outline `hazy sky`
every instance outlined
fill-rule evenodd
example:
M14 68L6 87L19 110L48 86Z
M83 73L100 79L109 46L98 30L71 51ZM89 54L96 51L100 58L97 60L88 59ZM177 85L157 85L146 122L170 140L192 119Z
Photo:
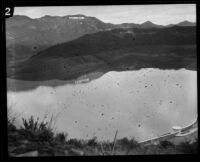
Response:
M129 23L142 23L146 21L151 21L157 24L165 25L173 23L172 24L180 22L186 20L196 22L196 4L171 4L169 5L123 5L115 6L117 5L109 6L73 6L41 7L16 7L14 11L14 15L24 15L28 16L32 18L38 18L46 15L59 16L78 14L83 14L87 16L93 16L105 22L115 23L115 24L128 22Z

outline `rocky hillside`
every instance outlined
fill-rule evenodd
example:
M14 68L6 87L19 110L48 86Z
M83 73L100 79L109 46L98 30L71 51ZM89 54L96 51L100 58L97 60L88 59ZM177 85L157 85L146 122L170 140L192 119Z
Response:
M94 17L89 17L82 15L69 15L61 17L57 16L46 16L36 19L32 19L28 17L24 16L15 16L10 18L6 20L6 34L7 48L14 57L15 55L15 59L23 59L33 55L42 50L50 46L60 43L66 42L75 39L88 33L92 33L103 30L106 30L114 27L114 25L103 22Z
M116 29L109 31L104 31L93 34L88 34L77 39L73 41L53 46L43 51L39 52L36 56L32 58L59 57L59 56L66 57L78 56L91 55L105 51L116 49L133 48L137 46L145 46L168 45L192 45L196 44L196 32L194 27L180 27L176 26L171 28L157 29L154 28L150 29L139 29L135 28L127 29Z
M7 58L7 63L11 63L29 58L31 56L36 54L42 50L54 45L70 41L78 38L86 34L93 33L101 31L110 30L116 28L164 28L169 26L157 25L149 21L147 21L141 24L128 23L118 24L105 23L98 19L97 18L83 15L78 15L56 16L45 16L40 18L32 19L26 16L16 15L6 20L6 36ZM176 25L185 26L195 26L195 24L187 21L181 23L170 25L172 26Z
M38 53L27 60L7 70L7 76L10 78L14 78L22 80L31 80L68 79L74 79L86 73L97 71L104 72L112 70L133 70L148 67L152 67L164 69L177 69L179 68L196 69L196 32L195 27L181 27L175 26L168 28L157 28L141 29L135 28L119 29L115 29L108 31L103 31L85 35L75 40L50 47Z

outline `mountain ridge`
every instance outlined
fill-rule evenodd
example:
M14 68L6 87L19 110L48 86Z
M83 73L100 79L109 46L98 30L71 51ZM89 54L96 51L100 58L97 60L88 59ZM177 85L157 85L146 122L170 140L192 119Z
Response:
M16 62L25 60L38 53L39 52L57 44L68 42L76 39L87 34L94 33L102 31L109 31L118 28L147 28L145 29L152 28L165 28L162 26L160 26L148 21L141 24L129 23L115 24L109 23L105 23L97 18L96 17L86 16L82 14L75 14L77 15L53 16L46 15L40 18L33 19L27 16L16 15L6 20L6 38L7 58L7 62L9 66L15 64ZM78 19L83 16L85 18ZM182 26L187 23L183 23Z
M151 21L148 20L142 23L128 22L121 23L119 24L108 22L106 23L115 25L128 24L133 24L142 25L140 24L150 23L155 25L166 26L173 25L177 25L181 24L182 26L182 23L188 23L186 24L185 25L189 24L187 25L196 25L196 22L194 22L186 20L181 21L174 24L167 24L165 25L157 24ZM22 17L34 20L36 20L47 17L55 18L58 17L56 18L60 17L58 18L64 18L72 16L77 16L86 17L90 17L90 18L93 16L88 16L81 14L76 14L72 15L69 15L59 16L45 15L41 17L37 18L32 18L28 16L22 15L14 15L13 18L16 17ZM103 22L103 21L99 19L99 20ZM94 16L93 18L95 18Z
M105 72L113 70L115 71L134 70L145 68L178 69L179 68L196 69L196 32L195 27L188 26L190 27L173 26L168 28L125 28L115 29L86 34L74 40L52 46L41 51L27 60L10 68L8 68L7 73L8 78L12 78L22 80L48 80L52 79L67 80L74 79L89 72Z
M114 29L110 31L102 31L100 32L87 34L80 37L74 40L56 45L46 49L43 51L47 51L47 55L50 55L51 52L58 53L57 56L61 55L65 51L69 53L76 53L79 55L82 53L87 53L86 51L90 51L89 53L93 53L94 51L99 52L102 50L129 48L133 48L134 46L141 45L146 45L150 46L155 45L174 45L195 44L195 31L194 27L185 27L173 26L173 27L161 29L136 29L132 28L126 29ZM37 57L44 52L42 51L41 51L36 55L32 57ZM58 49L66 45L67 47L68 48L62 50ZM174 32L176 32L176 35L174 35ZM73 52L73 51L77 51L78 52ZM166 36L162 35L166 34ZM73 55L76 56L76 54Z

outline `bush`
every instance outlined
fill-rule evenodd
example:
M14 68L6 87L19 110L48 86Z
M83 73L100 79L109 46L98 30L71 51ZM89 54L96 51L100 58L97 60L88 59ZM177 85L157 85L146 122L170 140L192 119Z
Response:
M190 144L190 142L188 141L183 142L178 145L177 148L177 149L186 154L197 154L198 152L198 141L197 138L195 142Z
M167 148L170 147L174 148L175 146L172 142L166 141L160 141L159 146L163 148Z
M12 113L15 112L10 108L8 108L7 111L7 121L8 131L15 131L16 129L16 128L15 124L14 124L18 115L16 113Z
M197 154L198 152L198 143L196 139L196 142L192 143L192 144L188 142L190 141L183 142L177 145L175 145L172 143L168 141L161 141L159 145L150 145L142 147L141 146L140 152L142 152L142 154Z
M124 148L132 149L138 147L139 145L139 143L133 138L129 140L129 139L125 137L126 138L124 138L117 140L117 144L123 147Z
M8 126L8 131L15 131L16 130L16 126L14 124L14 118L13 120L9 120L8 118L7 122Z
M104 142L102 144L103 149L108 150L106 151L110 150L111 152L113 145L113 143L108 141Z
M35 121L32 115L30 118L31 119L25 120L27 119L22 118L23 124L24 127L21 128L23 132L24 135L31 140L35 140L44 142L48 142L53 140L53 134L54 134L51 128L50 127L50 122L46 122L46 123L43 121L39 123L39 118Z
M68 145L72 145L79 148L83 148L85 145L85 143L81 140L75 139L71 139L66 142Z
M96 136L92 138L93 139L88 140L87 145L90 146L97 146L98 142L97 144L97 137Z
M56 134L55 138L55 142L56 141L63 143L67 141L66 140L68 134L66 133L62 133L64 132Z

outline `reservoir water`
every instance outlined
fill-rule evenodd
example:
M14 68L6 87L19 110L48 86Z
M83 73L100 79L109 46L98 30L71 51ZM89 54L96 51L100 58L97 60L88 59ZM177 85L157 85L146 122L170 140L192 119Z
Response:
M29 118L32 114L35 118L39 117L42 121L46 115L48 121L53 113L56 131L60 132L63 131L68 133L68 138L76 138L89 139L97 135L97 140L113 140L116 130L118 130L118 138L127 137L135 137L138 141L142 140L169 132L174 125L183 126L187 125L193 121L197 116L197 72L184 69L176 70L163 70L151 68L147 68L136 71L125 71L121 72L111 71L106 73L99 78L86 83L73 84L62 80L62 84L55 86L42 85L30 90L16 91L7 89L7 98L8 108L12 110L14 113L19 114L18 121L20 125L22 117ZM9 83L11 80L13 86L21 86L29 84L34 84L34 82L23 81L8 79Z

